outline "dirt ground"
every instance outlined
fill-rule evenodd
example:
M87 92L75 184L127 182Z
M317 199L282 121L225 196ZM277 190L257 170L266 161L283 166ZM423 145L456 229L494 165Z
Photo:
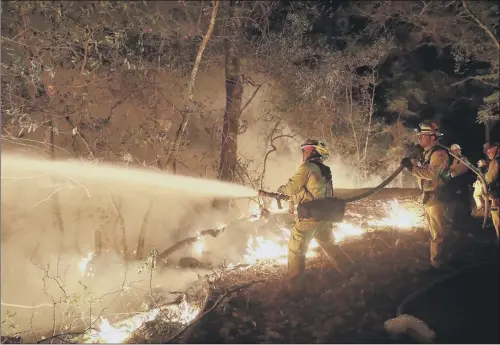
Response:
M323 254L307 261L308 288L305 293L290 297L276 295L282 288L282 282L286 274L286 265L262 263L243 270L230 272L225 275L212 296L207 308L231 286L264 280L228 297L185 334L184 342L191 343L404 343L411 342L410 338L390 335L382 328L385 321L396 316L397 306L411 293L450 272L435 272L429 269L429 234L424 230L396 231L386 229L365 234L360 238L344 242L342 247L355 263L355 273L349 277L339 277L331 267ZM481 230L481 219L475 218L462 230L464 237L460 250L460 257L453 267L456 271L472 263L497 259L498 250L494 243L494 232L492 228ZM375 208L379 200L401 196L390 193L382 198L382 194L357 205L357 208Z

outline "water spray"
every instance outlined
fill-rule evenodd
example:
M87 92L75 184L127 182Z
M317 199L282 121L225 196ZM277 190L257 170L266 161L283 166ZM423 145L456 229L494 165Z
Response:
M71 181L75 188L84 188L86 182L96 181L109 185L126 186L131 189L140 188L149 188L158 193L165 191L181 191L190 195L198 195L210 197L229 198L243 198L256 197L258 193L254 189L238 184L209 179L170 174L169 173L142 169L127 168L109 164L94 164L76 160L53 161L24 157L16 154L2 153L2 180L16 180L34 178L46 176L59 176ZM88 189L86 194L90 195Z

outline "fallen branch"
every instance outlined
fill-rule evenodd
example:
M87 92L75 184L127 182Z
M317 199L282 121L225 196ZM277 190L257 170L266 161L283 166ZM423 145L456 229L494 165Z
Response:
M138 242L136 250L136 260L141 260L144 248L145 238L146 232L151 215L152 212L153 202L154 199L151 199L148 208L144 217L142 225L140 231Z
M191 321L188 325L179 331L166 341L163 343L170 343L179 337L198 322L202 320L205 316L212 312L223 300L232 294L246 288L258 283L264 282L264 280L259 280L255 281L235 286L230 289L220 297L215 302L209 309L202 313L198 314L198 316Z
M186 245L197 242L201 237L208 235L210 235L215 238L216 237L225 230L225 227L224 227L220 229L211 229L205 230L201 232L196 236L189 237L176 243L170 247L168 248L159 255L158 258L163 259L167 258L167 257L180 248Z

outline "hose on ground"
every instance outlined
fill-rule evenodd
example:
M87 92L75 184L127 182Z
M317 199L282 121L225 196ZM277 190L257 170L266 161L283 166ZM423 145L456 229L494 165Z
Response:
M440 284L459 275L468 270L479 267L489 265L493 262L487 261L486 262L482 262L467 266L457 271L448 274L438 279L433 281L429 284L417 290L405 298L400 304L397 309L397 316L402 316L400 315L406 314L405 310L408 305L413 301L427 292L431 289Z

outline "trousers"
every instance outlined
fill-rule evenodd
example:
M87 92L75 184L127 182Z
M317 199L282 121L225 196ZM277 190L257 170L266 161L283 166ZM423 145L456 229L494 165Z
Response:
M483 201L484 199L482 195L483 195L482 184L480 181L476 181L473 186L474 186L474 188L473 197L476 204L476 208L480 210L483 206Z
M453 230L454 206L454 202L447 202L436 201L424 205L425 214L428 221L429 230L431 235L430 248L430 257L431 265L436 267L447 262L452 257L453 245L458 239L458 235Z
M346 258L345 254L339 246L335 244L334 235L332 229L332 224L329 222L296 221L291 234L288 244L288 282L291 289L302 289L305 285L305 261L306 255L309 245L313 238L317 241L319 245L334 267L341 273L343 263L342 258Z

